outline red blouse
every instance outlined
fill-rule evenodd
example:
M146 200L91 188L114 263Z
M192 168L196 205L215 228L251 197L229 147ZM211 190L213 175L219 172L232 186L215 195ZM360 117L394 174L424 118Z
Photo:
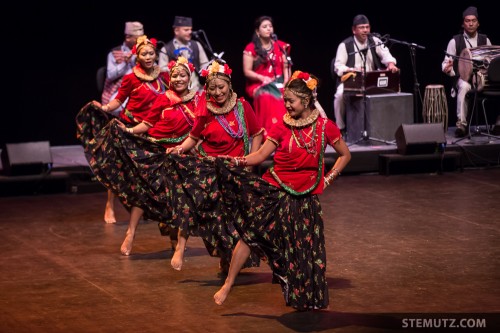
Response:
M282 49L288 51L291 45L279 40L273 43L273 47L268 53L268 61L264 61L259 64L254 70L258 74L269 77L274 79L276 75L277 76L282 76L284 67L283 60L283 54ZM254 96L255 90L261 86L262 82L259 80L253 80L247 79L246 82L245 91L248 96ZM258 56L255 50L255 45L252 41L251 43L247 44L244 50L244 53L248 53L252 55L254 59Z
M249 143L251 143L251 138L259 133L263 130L255 116L253 109L249 103L243 98L237 99L235 107L227 113L222 115L217 115L209 111L204 115L197 116L192 130L190 134L191 137L202 139L201 147L206 153L209 156L227 155L232 156L242 156L246 155L243 136L243 124L244 122ZM240 119L239 115L239 108L242 108L244 119Z
M115 98L121 102L125 101L128 96L129 99L125 107L120 113L119 118L125 123L133 124L142 122L153 105L157 97L165 92L168 87L169 76L167 72L161 72L157 79L150 82L141 80L133 72L124 76L122 83Z
M267 138L278 143L278 146L274 154L274 171L283 184L298 192L304 192L313 186L316 181L318 176L319 160L321 150L325 151L327 143L332 146L341 138L340 131L334 122L326 118L320 116L315 123L315 130L314 137L316 141L314 146L306 149L305 144L310 143L314 131L311 125L300 130L294 129L294 137L292 134L291 128L282 121L276 124L270 131ZM323 192L324 184L324 163L321 172L321 178L316 188L309 193L311 194L319 194ZM278 187L281 187L278 181L274 178L269 169L261 177ZM322 142L323 127L325 136L325 143L324 147L321 146Z
M194 123L195 117L194 111L200 94L196 93L190 100L183 102L181 98L172 90L168 90L165 94L159 95L150 111L143 121L152 127L148 130L148 134L158 140L166 148L175 146L183 142L191 130Z

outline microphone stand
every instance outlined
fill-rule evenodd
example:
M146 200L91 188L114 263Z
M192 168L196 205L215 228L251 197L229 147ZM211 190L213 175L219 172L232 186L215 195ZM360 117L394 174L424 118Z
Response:
M222 58L224 51L223 51L219 53L215 53L212 48L206 34L204 30L200 30L192 33L192 37L193 36L195 40L199 41L202 45L204 49L210 53L212 57L211 60L216 59L220 60L223 63L227 63ZM203 37L204 38L200 38L200 33Z
M277 43L280 50L284 55L288 63L287 72L288 70L288 77L292 76L291 75L291 69L293 65L291 58L285 48L282 47L278 42L277 38L276 37L275 41L273 37L274 42L276 42Z
M361 83L363 106L363 127L362 136L357 140L350 145L356 144L362 141L369 141L369 140L383 143L388 144L395 144L394 142L388 141L382 139L370 137L368 133L368 129L367 122L368 124L367 109L366 84L365 79L366 81L366 62L369 50L373 47L384 44L383 40L382 42L372 45L368 45L368 47L349 53L349 55L359 53L363 61L362 84Z
M425 50L425 47L414 43L409 43L404 41L400 41L392 38L388 38L389 41L400 44L407 45L410 49L410 55L412 66L412 70L414 81L414 91L413 89L414 97L414 122L417 123L420 121L418 115L420 114L418 111L419 104L418 101L422 102L422 97L420 91L420 85L417 78L416 65L416 50L417 48Z

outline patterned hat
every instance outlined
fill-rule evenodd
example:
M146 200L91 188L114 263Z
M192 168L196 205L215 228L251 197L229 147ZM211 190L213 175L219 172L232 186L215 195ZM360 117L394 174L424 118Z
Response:
M476 7L470 6L463 12L463 18L465 19L466 16L471 16L471 15L476 17L477 20L478 18L478 12Z
M135 21L137 22L126 22L125 25L124 35L140 36L144 34L144 31L142 23Z
M173 27L192 27L192 18L188 17L179 16L175 16L174 20Z
M353 27L362 24L369 24L369 20L368 19L365 15L361 14L357 15L356 15L353 20Z

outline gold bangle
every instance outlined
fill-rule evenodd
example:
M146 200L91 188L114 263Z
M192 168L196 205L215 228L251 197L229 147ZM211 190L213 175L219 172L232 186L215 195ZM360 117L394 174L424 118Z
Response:
M238 166L243 166L243 167L247 165L247 162L246 157L234 157L235 165Z
M133 128L127 128L127 132L131 134L134 134L134 132Z

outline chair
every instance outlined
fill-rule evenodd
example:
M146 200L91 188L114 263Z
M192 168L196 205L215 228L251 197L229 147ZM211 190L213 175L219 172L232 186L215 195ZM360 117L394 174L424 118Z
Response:
M101 95L103 91L106 78L107 68L106 66L103 66L99 67L96 73L96 85L98 94Z
M490 126L488 120L488 115L486 109L486 101L488 100L499 99L500 95L500 57L495 57L487 64L486 77L481 73L476 70L473 75L472 82L474 87L467 93L472 102L472 110L470 113L468 135L453 142L456 143L467 138L471 139L475 135L480 135L500 139L500 136L497 136L490 133ZM484 120L486 127L486 132L481 132L478 111L479 102L483 112ZM471 131L473 118L475 123L475 127L474 131Z
M488 88L483 90L479 95L481 102L483 113L485 117L488 133L489 135L489 127L488 123L487 118L486 104L487 100L491 100L495 99L500 100L500 57L496 57L489 63L487 71ZM500 114L497 114L497 117L500 117Z

